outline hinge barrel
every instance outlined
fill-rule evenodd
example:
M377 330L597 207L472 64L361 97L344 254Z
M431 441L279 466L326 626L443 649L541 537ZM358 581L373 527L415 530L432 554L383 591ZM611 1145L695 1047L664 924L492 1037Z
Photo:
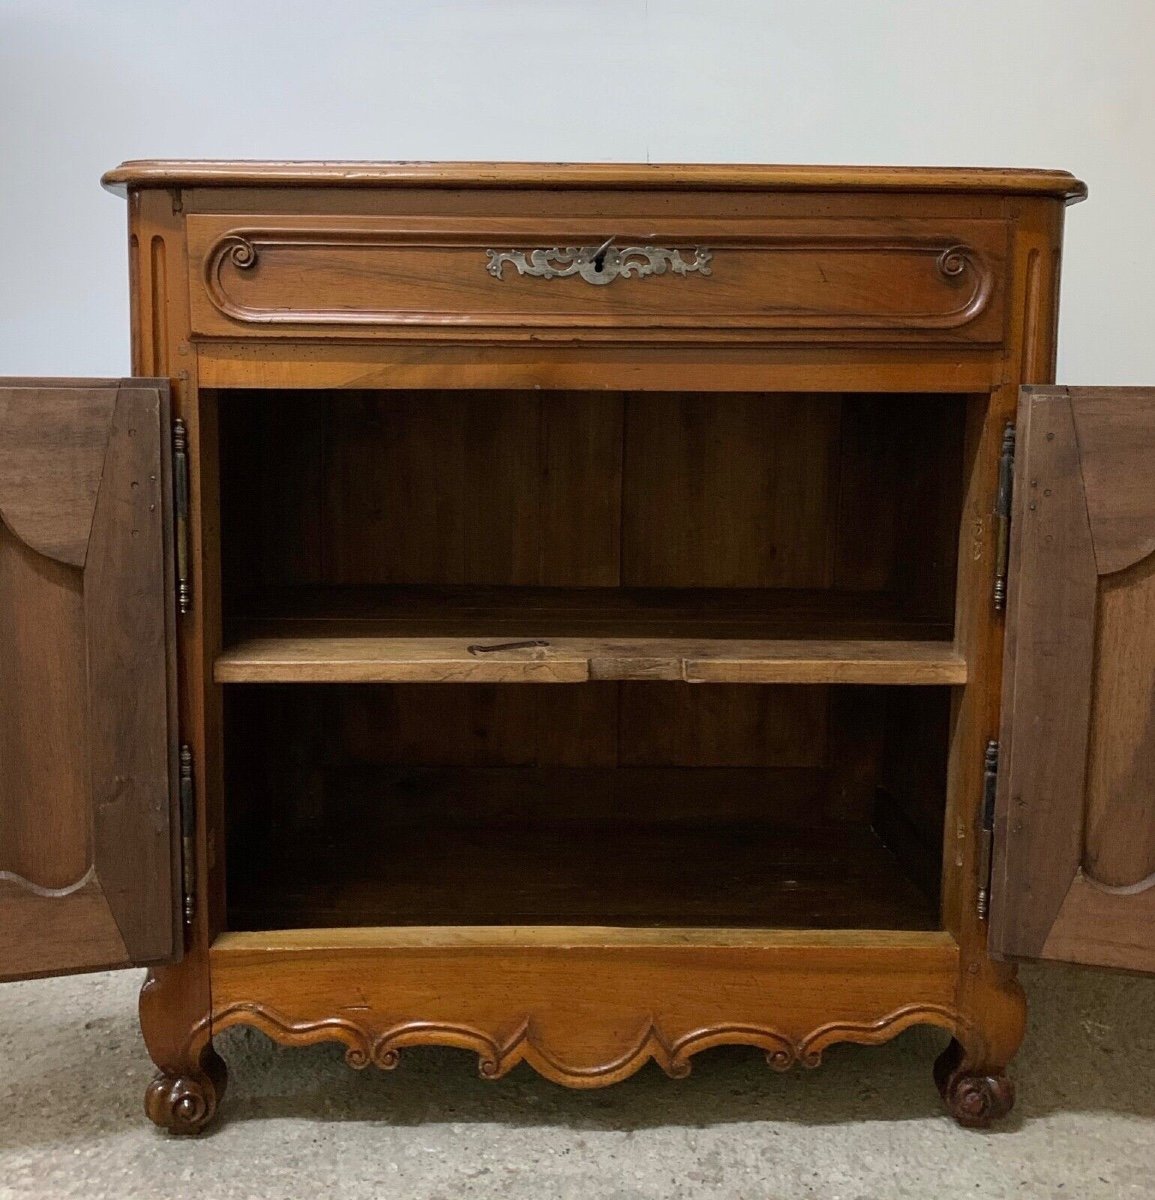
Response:
M1009 540L1012 502L1016 431L1014 423L1008 422L1004 429L1000 453L998 484L994 514L996 519L996 560L993 598L995 610L1002 611L1006 605L1009 552Z
M177 595L179 613L184 614L191 612L192 602L189 547L189 464L187 430L183 419L176 418L173 429L173 467L174 479Z
M979 918L985 921L989 915L993 862L995 808L999 761L999 742L992 737L987 743L984 751L983 792L979 831L979 880L977 908Z
M185 744L180 748L179 765L179 795L181 826L182 873L181 877L183 918L186 925L191 925L196 909L196 815L192 752L189 745Z

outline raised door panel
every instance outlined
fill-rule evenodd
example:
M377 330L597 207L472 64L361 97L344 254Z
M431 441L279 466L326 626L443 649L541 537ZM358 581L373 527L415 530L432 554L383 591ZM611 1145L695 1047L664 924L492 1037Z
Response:
M0 980L167 960L180 950L175 833L171 810L176 772L172 580L167 386L156 381L19 381L0 381Z
M1020 404L996 836L992 948L1003 954L1155 971L1155 389L1042 388L1025 388Z

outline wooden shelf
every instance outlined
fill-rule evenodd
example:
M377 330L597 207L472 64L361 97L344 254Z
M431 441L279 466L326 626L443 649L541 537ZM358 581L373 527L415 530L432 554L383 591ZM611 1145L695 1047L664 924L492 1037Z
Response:
M671 926L653 927L598 925L385 925L257 930L217 934L210 949L214 964L257 960L279 954L304 960L308 956L396 950L449 951L488 949L575 949L735 948L818 953L849 950L886 952L896 950L940 960L947 970L957 966L958 943L949 932L938 930L837 929L819 930L748 927Z
M593 680L663 680L730 683L961 684L967 680L966 664L941 621L899 611L893 597L876 593L780 592L758 589L697 589L395 588L369 592L340 589L312 589L286 593L263 602L262 611L230 625L230 639L215 665L214 677L219 683L374 682L572 683Z
M480 637L469 642L456 638L289 636L248 638L228 647L216 660L213 676L218 683L373 682L579 683L594 680L647 680L779 684L963 684L967 678L966 662L949 642L781 640L555 639L542 646L485 651L475 647L505 645L501 639Z

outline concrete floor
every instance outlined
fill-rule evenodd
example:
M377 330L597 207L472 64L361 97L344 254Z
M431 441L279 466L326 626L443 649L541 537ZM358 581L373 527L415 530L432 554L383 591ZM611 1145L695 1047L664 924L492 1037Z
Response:
M0 1197L166 1198L187 1196L319 1200L465 1200L469 1197L540 1200L694 1197L848 1200L946 1197L1155 1198L1155 980L1047 967L1023 972L1032 1001L1031 1032L1016 1065L1019 1107L996 1133L961 1131L941 1113L929 1070L943 1039L935 1030L912 1030L883 1048L835 1047L820 1070L776 1076L755 1052L726 1048L698 1057L690 1079L673 1083L652 1066L613 1089L575 1094L545 1082L523 1066L497 1085L477 1078L473 1057L451 1050L410 1050L395 1073L350 1071L332 1046L282 1052L253 1031L232 1030L218 1042L233 1074L216 1133L197 1140L174 1139L151 1128L140 1108L150 1069L134 1018L138 972L0 986Z

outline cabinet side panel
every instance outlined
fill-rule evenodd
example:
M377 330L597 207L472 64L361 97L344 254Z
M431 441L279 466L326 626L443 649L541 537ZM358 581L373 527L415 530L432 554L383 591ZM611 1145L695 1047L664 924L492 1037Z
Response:
M185 936L185 955L179 963L154 968L141 992L141 1029L150 1054L163 1073L149 1095L148 1108L155 1121L169 1098L167 1124L183 1128L200 1124L213 1112L224 1078L201 1050L192 1051L189 1041L194 1028L206 1028L210 1002L206 945L223 913L224 843L219 831L222 779L218 693L204 679L220 644L217 546L215 406L201 402L197 390L196 360L188 341L187 263L180 193L148 190L129 193L134 299L133 354L139 370L169 374L173 413L186 423L190 469L189 521L192 611L179 619L177 664L180 737L192 750L196 790L195 874L197 889L194 919Z
M984 789L984 755L989 740L999 736L1004 627L993 601L997 556L997 522L994 516L1005 423L1013 422L1020 384L1047 381L1053 377L1058 265L1063 219L1062 204L1036 198L1004 197L1003 203L1011 219L1006 340L1004 352L989 397L976 397L969 407L965 458L963 518L959 536L956 642L968 661L968 684L956 694L952 723L943 883L944 924L959 938L962 963L958 989L960 1007L981 1021L988 1042L986 1066L999 1075L1014 1054L1025 1032L1025 998L1009 965L991 960L991 949L998 949L992 926L979 912L979 887L984 868L980 834Z

